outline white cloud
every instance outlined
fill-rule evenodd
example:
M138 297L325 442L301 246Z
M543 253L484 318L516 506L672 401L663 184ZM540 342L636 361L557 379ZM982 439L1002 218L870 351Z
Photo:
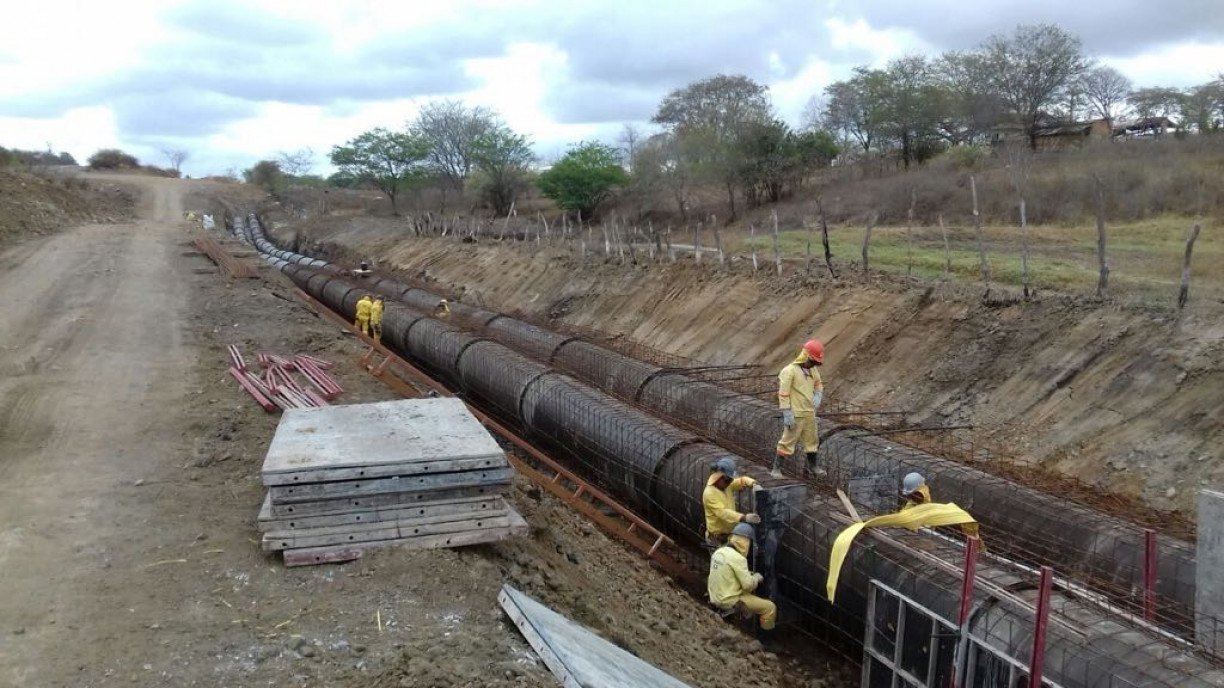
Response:
M0 12L0 145L40 149L48 143L84 158L99 147L121 146L156 163L158 147L172 145L193 151L185 170L195 175L248 165L279 150L312 147L322 164L330 147L374 126L398 127L431 97L457 97L496 109L511 126L532 138L545 160L579 139L614 140L622 122L646 122L668 90L717 73L742 73L768 84L779 116L796 125L808 100L859 64L881 66L900 55L973 45L991 32L1008 31L1017 21L1055 21L1084 34L1085 44L1140 85L1191 85L1211 79L1224 63L1224 12L1209 11L1212 0L1168 0L1179 9L1149 20L1151 32L1135 30L1138 0L1118 0L1105 15L1087 5L1068 13L1062 0L1039 0L1025 9L1006 0L988 0L965 14L956 0L899 3L894 0L585 0L420 0L396 3L379 0L129 0L122 2L45 1L38 3L5 3Z

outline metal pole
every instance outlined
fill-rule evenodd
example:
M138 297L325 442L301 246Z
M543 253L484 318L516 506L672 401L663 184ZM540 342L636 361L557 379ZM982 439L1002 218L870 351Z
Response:
M977 537L969 537L966 541L960 604L957 620L958 625L963 626L968 619L972 608L973 595L976 572L976 564L981 540Z
M1036 607L1033 648L1031 655L1029 688L1040 688L1042 684L1044 660L1053 576L1052 568L1048 566L1042 566L1037 603Z
M1155 614L1155 591L1157 579L1157 561L1156 534L1155 529L1144 529L1145 542L1143 576L1144 582L1143 612L1145 621L1153 622Z

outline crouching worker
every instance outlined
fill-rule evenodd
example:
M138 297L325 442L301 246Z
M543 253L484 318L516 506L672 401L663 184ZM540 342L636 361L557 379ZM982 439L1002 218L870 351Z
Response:
M777 608L773 602L752 594L764 580L760 573L753 573L749 570L747 556L754 534L752 526L741 522L734 527L726 545L719 548L712 554L708 582L708 595L712 604L727 613L741 607L757 616L763 641L768 639L776 624Z
M755 524L760 523L760 517L752 513L741 513L736 510L735 494L743 489L755 486L757 482L748 476L739 476L735 460L730 457L722 457L711 463L711 474L704 489L702 498L705 515L707 546L713 548L724 544L735 526L740 523Z

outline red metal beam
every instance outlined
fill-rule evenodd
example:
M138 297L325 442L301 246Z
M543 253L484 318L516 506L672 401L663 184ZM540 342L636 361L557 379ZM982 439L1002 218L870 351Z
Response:
M1048 566L1042 566L1036 607L1032 654L1031 655L1029 688L1041 688L1043 675L1046 644L1053 576L1052 568Z
M972 609L974 587L975 583L977 558L980 546L980 539L976 537L969 537L966 541L960 602L957 623L963 626L966 622Z
M278 408L272 401L253 385L251 381L243 371L231 366L228 370L231 375L256 401L265 411L270 412Z

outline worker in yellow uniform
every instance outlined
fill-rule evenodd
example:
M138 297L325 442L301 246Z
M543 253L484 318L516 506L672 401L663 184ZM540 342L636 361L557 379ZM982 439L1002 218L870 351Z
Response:
M708 545L714 547L724 544L728 536L738 523L760 524L760 517L753 513L742 513L736 510L735 494L743 489L755 486L757 482L748 476L739 476L735 461L732 457L722 457L711 464L711 474L704 489L702 498L706 523L706 536Z
M752 573L748 567L747 555L754 535L752 526L744 522L735 526L726 544L715 551L711 558L707 587L709 599L712 604L725 612L730 612L741 606L758 617L761 641L767 641L776 624L777 606L771 601L753 594L763 580L761 573Z
M449 319L451 312L449 305L446 299L440 299L433 312L433 317L445 320Z
M771 473L775 477L782 477L781 465L794 454L797 444L801 442L806 456L805 476L823 475L824 471L817 464L818 439L816 413L822 402L823 394L823 382L817 368L823 364L824 345L821 341L813 339L806 342L796 359L779 372L778 402L783 418L783 433L777 445Z
M905 502L900 510L904 511L918 505L932 503L931 494L923 476L915 471L904 476L900 493Z
M356 304L356 311L355 326L364 334L368 336L370 334L369 329L369 325L372 308L372 300L370 294L363 294Z
M371 304L369 320L371 332L375 342L380 342L382 333L382 323L384 308L384 299L380 296L376 296Z

